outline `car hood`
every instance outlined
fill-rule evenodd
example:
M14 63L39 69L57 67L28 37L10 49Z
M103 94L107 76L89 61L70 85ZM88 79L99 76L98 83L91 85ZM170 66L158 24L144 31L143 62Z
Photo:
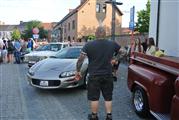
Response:
M34 51L30 53L25 55L26 56L47 56L47 57L55 55L57 52L55 51Z
M59 76L62 72L73 71L76 69L76 65L77 59L62 59L52 58L48 58L46 59L41 61L37 63L29 69L34 72L34 77L39 78L55 79L59 78Z

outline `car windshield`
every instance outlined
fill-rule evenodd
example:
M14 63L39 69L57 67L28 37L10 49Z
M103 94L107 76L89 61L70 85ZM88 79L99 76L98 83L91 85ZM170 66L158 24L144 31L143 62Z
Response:
M46 45L41 46L35 50L38 51L48 51L46 50L51 51L59 51L61 48L61 44L48 44Z
M77 59L79 57L81 50L81 48L66 48L64 49L59 52L54 56L52 57L54 58L67 59Z
M34 50L36 51L42 51L42 48L45 46L43 45L41 46L39 46L39 47Z

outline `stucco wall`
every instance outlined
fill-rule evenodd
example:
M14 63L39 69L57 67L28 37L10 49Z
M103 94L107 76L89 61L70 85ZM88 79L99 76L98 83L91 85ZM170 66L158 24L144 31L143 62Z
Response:
M77 24L78 28L77 33L78 33L78 37L90 35L88 34L94 34L96 29L99 25L99 23L96 17L96 1L94 0L89 0L89 1L83 8L79 10L78 15L78 26ZM104 25L106 27L107 35L110 35L111 33L111 25L112 13L112 9L111 5L107 5L107 8L106 17L103 22L102 25ZM120 14L116 13L116 35L119 35L120 33L122 21L122 16L121 18Z
M105 20L104 19L104 24L106 27L107 34L108 36L111 35L111 28L112 14L112 6L111 5L107 5L107 11L106 16L107 16ZM121 31L122 20L122 16L116 12L116 19L115 24L116 22L116 28L115 33L116 35L120 35Z
M77 38L77 32L76 34L77 28L77 14L76 13L74 14L65 21L62 23L63 32L62 39L64 40L68 40L68 37L69 35L72 41L74 36L74 40L78 39ZM75 20L75 29L72 29L72 21ZM70 23L70 32L68 29L68 23ZM66 34L65 32L64 28L65 30L65 28L65 24L66 26Z
M177 14L178 13L177 17L177 21L179 21L179 2L177 2L177 12L178 10ZM176 35L178 35L177 38L178 44L177 44L178 46L177 49L178 47L177 52L177 56L179 56L179 34ZM179 30L179 22L177 22L177 34Z
M160 25L159 38L159 46L160 48L165 50L168 55L174 56L178 54L179 53L178 49L179 49L177 44L178 40L177 35L178 33L177 28L178 30L177 26L178 22L177 19L177 15L179 15L179 12L177 10L177 4L176 0L175 2L165 2L162 0L161 5L160 24L159 27Z
M96 1L94 0L89 0L88 3L87 3L79 10L78 15L78 25L77 23L78 28L77 32L78 34L78 38L82 37L83 36L89 35L90 34L94 34L96 27L97 26L99 25L97 20L96 17Z
M158 2L157 1L159 0L151 0L151 9L150 13L151 11L150 16L150 24L149 29L150 33L149 31L149 37L153 37L154 39L155 40L156 40L156 36L157 22L157 12Z
M159 48L163 49L168 54L166 55L173 56L179 56L179 46L178 27L179 27L178 23L179 11L179 7L178 9L179 3L176 1L169 1L161 0L160 11L159 31ZM151 5L151 16L150 27L150 31L149 36L151 37L155 37L156 35L156 27L157 27L156 23L157 19L156 20L157 9L156 4L157 6L156 0L152 0Z

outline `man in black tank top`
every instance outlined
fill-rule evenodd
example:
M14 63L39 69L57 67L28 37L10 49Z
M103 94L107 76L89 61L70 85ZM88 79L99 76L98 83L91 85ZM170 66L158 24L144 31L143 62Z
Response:
M89 79L87 87L88 95L87 94L89 102L90 100L91 110L92 114L89 115L89 120L98 120L98 116L97 116L99 101L100 94L101 92L103 96L105 101L105 106L107 114L106 116L106 120L112 120L112 103L113 85L112 66L111 62L113 57L114 53L119 53L120 47L118 44L113 41L110 41L105 39L106 33L104 28L103 27L99 27L96 31L96 40L88 42L82 49L80 56L77 63L77 70L76 77L79 76L80 76L80 70L84 60L87 55L89 62L88 67Z

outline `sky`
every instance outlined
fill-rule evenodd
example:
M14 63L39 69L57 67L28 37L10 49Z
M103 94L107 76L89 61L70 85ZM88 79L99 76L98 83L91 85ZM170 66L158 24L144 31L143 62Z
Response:
M5 22L5 24L19 24L21 20L22 21L26 22L30 20L39 20L43 22L59 22L69 11L69 9L73 9L77 7L80 3L80 0L0 0L0 21ZM122 18L122 26L124 27L128 27L130 18L130 14L129 12L131 7L134 5L136 9L136 12L140 10L145 9L145 5L147 2L147 0L115 0L124 4L120 6L118 6L119 8L123 13L124 14ZM137 17L135 17L135 22L137 19Z

